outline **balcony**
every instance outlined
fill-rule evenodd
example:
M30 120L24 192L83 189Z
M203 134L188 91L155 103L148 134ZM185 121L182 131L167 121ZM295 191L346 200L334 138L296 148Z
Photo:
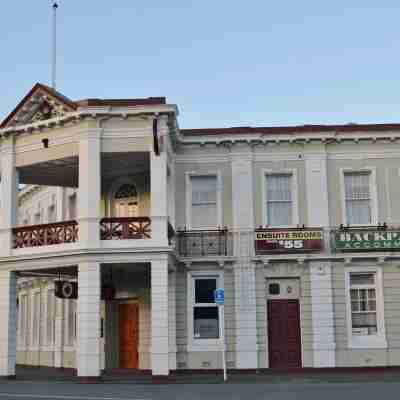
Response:
M56 223L38 225L19 227L13 229L13 248L17 249L33 247L54 245L68 243L74 243L78 241L78 221L65 221Z
M79 242L78 232L79 230L79 225L77 221L65 221L54 223L19 227L12 229L13 237L13 249L23 249L37 247L67 244ZM135 240L142 239L147 240L152 239L152 225L150 217L129 217L125 218L104 218L100 220L99 228L101 241L108 241ZM168 222L167 233L170 245L175 234L173 227ZM147 243L151 245L151 240Z
M232 255L232 244L231 235L226 227L222 229L210 230L183 230L177 231L176 237L178 254L183 257L196 257L219 256L228 256Z

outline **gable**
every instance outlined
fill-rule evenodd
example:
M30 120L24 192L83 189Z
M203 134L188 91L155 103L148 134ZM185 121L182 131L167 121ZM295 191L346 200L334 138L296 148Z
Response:
M37 83L27 95L22 100L17 106L1 124L0 128L4 128L28 124L52 118L60 117L68 113L76 110L77 106L74 102L53 89L43 84Z

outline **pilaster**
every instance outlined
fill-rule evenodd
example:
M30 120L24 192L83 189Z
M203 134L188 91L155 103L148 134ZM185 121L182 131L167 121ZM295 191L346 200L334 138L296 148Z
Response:
M169 317L168 302L169 298L168 291L168 262L167 257L151 261L151 317L152 321L151 326L151 335L152 339L151 348L151 366L153 376L169 376Z
M92 129L81 135L79 142L79 184L78 199L79 241L83 247L90 248L96 248L100 246L100 234L101 196L101 140L100 136L101 130L97 129Z
M314 367L335 367L335 351L336 345L335 341L334 320L333 301L332 278L332 268L330 262L310 262L311 299L312 317L313 345Z
M176 352L177 354L176 337L176 271L170 271L168 277L168 314L169 348L169 370L177 370Z
M16 353L16 322L17 324L16 317L17 312L16 308L17 292L17 281L15 272L5 271L0 271L0 319L1 323L0 332L0 376L5 377L15 377Z
M253 178L253 168L252 153L244 154L232 154L232 188L233 210L233 229L235 240L235 254L238 260L234 268L235 296L236 338L236 368L241 369L258 368L258 362L257 326L256 309L255 282L255 267L251 261L253 245L254 219Z
M98 377L100 374L100 283L101 279L99 263L91 262L89 263L83 263L79 264L78 281L78 298L77 321L77 336L76 363L78 376L83 377Z

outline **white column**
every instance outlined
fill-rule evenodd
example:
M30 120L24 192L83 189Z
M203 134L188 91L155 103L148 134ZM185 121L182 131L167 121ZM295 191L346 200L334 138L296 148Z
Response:
M334 322L333 303L332 274L330 262L310 262L310 269L311 291L312 312L313 344L314 367L335 367L335 350L336 346L335 339Z
M235 251L238 261L234 266L235 296L236 336L236 368L241 369L258 368L258 360L257 329L256 306L255 283L255 266L253 266L251 260L254 236L253 186L252 159L251 154L238 154L232 155L232 187L233 209L233 228L235 240Z
M56 221L64 221L65 219L63 209L64 211L64 207L65 189L66 188L60 187L58 189L57 187L56 204Z
M54 366L57 368L63 368L63 354L64 338L63 333L64 333L63 329L64 323L64 300L57 298L55 299L56 313L55 317L54 340L55 349L54 360Z
M17 314L16 310L17 292L17 281L15 272L3 271L0 274L0 319L1 323L0 332L0 376L5 377L11 377L15 376L16 355L16 324Z
M12 229L16 224L16 220L18 201L17 203L18 187L18 173L15 164L15 158L14 141L12 137L2 142L0 158L1 168L1 214L0 237L0 256L7 256L11 255L13 244Z
M168 301L168 262L167 257L151 261L151 339L151 366L153 376L165 376L169 375L169 350Z
M101 151L100 130L90 130L81 135L79 142L79 180L78 201L79 241L83 247L92 248L100 247L100 231L101 195Z
M158 243L155 245L164 246L168 246L167 229L168 214L167 201L167 155L165 151L158 156L153 152L150 152L151 188L151 221L152 239Z
M98 377L100 374L100 283L101 279L100 272L100 266L97 262L79 263L78 284L78 298L77 321L77 339L76 358L77 372L79 377Z
M168 276L168 310L169 316L168 314L169 347L169 370L177 370L176 352L177 354L176 337L176 271L171 271Z

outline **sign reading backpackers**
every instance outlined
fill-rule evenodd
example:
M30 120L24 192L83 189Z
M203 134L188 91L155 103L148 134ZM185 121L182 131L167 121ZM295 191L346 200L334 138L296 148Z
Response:
M375 251L396 250L400 250L400 230L386 230L372 229L360 230L344 230L336 231L335 236L335 246L337 251Z
M264 229L259 229L255 231L255 248L256 254L292 253L299 253L304 252L319 251L323 249L323 233L322 229L288 229L284 230Z

